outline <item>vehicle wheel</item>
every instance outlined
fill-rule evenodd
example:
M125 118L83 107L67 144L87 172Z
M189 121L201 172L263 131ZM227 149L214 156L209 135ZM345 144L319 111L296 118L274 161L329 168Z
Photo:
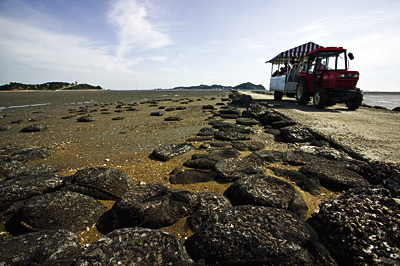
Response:
M317 88L315 92L314 93L314 97L313 99L315 107L319 109L323 109L326 105L328 96L327 95L326 90L322 88Z
M275 91L274 92L274 100L282 100L283 94L283 92Z
M296 95L296 99L299 105L307 105L310 100L309 88L308 85L307 81L303 79L302 81L301 79L297 85Z
M363 95L361 91L359 90L357 90L357 93L355 98L348 99L346 102L346 106L347 106L349 110L354 110L358 109L361 105L363 100Z

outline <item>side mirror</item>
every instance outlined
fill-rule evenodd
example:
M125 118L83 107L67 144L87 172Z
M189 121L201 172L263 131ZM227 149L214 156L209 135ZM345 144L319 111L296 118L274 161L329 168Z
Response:
M351 53L349 53L348 56L350 60L353 60L354 59L354 55Z

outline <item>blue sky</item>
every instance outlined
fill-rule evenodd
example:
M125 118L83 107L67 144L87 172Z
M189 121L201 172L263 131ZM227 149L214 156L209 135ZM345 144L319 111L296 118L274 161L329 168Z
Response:
M218 84L232 86L247 82L269 86L270 64L264 63L280 52L311 41L323 46L342 46L355 55L355 59L350 63L350 69L361 72L359 87L364 90L391 91L400 91L400 4L397 0L385 1L306 1L234 0L74 0L0 0L0 84L15 82L34 84L52 81L59 81L87 83L109 89L147 89L206 84Z

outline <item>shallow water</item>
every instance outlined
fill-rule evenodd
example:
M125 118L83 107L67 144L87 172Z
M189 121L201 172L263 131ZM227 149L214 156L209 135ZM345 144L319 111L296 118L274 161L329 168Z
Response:
M384 93L380 92L364 92L364 99L363 103L372 106L379 106L384 107L391 110L397 107L400 107L400 92L388 92Z

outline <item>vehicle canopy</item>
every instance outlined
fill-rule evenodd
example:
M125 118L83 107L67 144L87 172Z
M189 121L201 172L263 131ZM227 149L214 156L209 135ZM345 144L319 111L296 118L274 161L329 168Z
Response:
M298 62L302 61L304 57L308 55L311 52L319 48L323 48L323 47L319 45L312 42L309 42L280 53L278 55L271 59L265 62L266 63L271 63L274 65L279 65L284 63L288 63L289 59Z

